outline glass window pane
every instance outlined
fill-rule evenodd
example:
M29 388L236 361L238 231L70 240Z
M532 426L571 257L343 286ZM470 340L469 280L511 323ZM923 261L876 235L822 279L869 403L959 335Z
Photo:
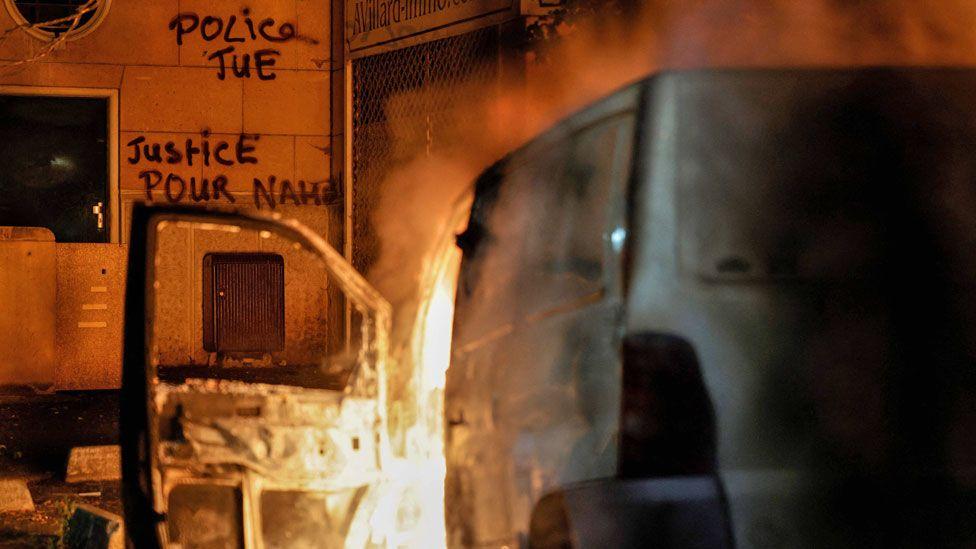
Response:
M0 172L0 225L46 227L53 231L58 242L105 242L108 238L108 166L107 101L103 99L32 96L0 96L0 165L5 167ZM101 224L93 208L101 204Z
M79 10L87 4L88 0L14 0L14 4L26 21L32 24L41 24L43 29L55 33L63 32L68 30L72 27L73 20L61 21L77 14ZM93 9L81 14L75 29L80 29L90 22L95 13ZM52 21L57 22L46 26L42 24Z
M615 182L626 176L626 167L619 161L621 148L631 147L633 121L629 115L608 119L569 135L557 143L525 149L505 165L495 204L491 204L486 226L474 228L485 233L483 241L484 250L479 250L468 271L477 271L483 291L498 293L497 297L485 300L521 314L531 314L600 292L603 287L603 267L607 238L610 197Z

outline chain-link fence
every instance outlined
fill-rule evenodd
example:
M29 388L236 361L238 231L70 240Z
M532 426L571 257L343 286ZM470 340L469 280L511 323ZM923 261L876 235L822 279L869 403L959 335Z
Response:
M443 148L457 138L468 110L463 108L468 95L477 90L491 89L499 76L499 36L497 26L353 61L353 225L352 236L354 265L364 274L379 256L379 245L369 217L377 203L384 178L398 165Z

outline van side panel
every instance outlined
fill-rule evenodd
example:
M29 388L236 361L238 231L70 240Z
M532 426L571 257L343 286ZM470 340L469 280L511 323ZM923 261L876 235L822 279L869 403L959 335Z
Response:
M973 284L976 182L976 72L908 69L849 71L717 71L664 74L654 79L645 123L649 136L641 153L644 175L634 192L632 256L626 307L627 333L661 333L683 338L693 346L716 412L719 463L739 547L957 546L973 540L973 445L961 442L976 433L971 401L976 389L973 374Z

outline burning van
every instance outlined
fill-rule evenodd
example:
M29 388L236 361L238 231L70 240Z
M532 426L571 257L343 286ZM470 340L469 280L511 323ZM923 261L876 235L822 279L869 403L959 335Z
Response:
M976 264L976 71L947 69L865 69L857 70L732 70L664 73L639 82L572 116L491 167L477 179L469 223L457 241L463 253L458 281L452 357L446 385L447 525L449 547L615 548L622 547L972 547L976 542L976 289L972 270Z

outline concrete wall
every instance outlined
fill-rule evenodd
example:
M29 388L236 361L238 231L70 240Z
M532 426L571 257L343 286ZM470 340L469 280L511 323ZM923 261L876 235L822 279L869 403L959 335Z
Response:
M209 252L258 252L279 254L284 262L285 348L271 355L274 364L303 365L320 364L325 356L331 329L325 317L330 283L324 264L314 255L304 249L295 249L290 241L273 234L262 235L257 231L245 229L235 233L195 225L183 226L168 224L157 233L155 262L159 265L154 282L156 318L154 325L156 352L154 356L160 365L193 366L207 365L217 357L203 348L202 300L203 258ZM251 291L260 292L263 288L255 287Z
M115 244L57 244L57 365L54 382L57 389L117 388L121 380L122 336L122 313L124 305L125 270L128 248Z
M0 227L0 386L14 384L49 386L53 380L56 364L55 348L56 256L54 236L49 230Z
M330 0L267 0L259 3L236 0L113 0L105 19L92 32L29 64L0 68L0 86L27 86L41 94L50 88L97 88L118 90L118 206L122 208L122 244L57 244L57 334L58 366L54 382L58 389L111 388L119 384L122 310L128 210L135 201L174 202L278 211L301 220L339 244L342 238L342 189L330 183ZM0 59L16 61L32 57L46 46L42 40L16 29L0 42ZM16 26L5 8L0 6L0 31ZM255 27L254 39L250 34L248 21ZM249 71L243 70L246 54Z

